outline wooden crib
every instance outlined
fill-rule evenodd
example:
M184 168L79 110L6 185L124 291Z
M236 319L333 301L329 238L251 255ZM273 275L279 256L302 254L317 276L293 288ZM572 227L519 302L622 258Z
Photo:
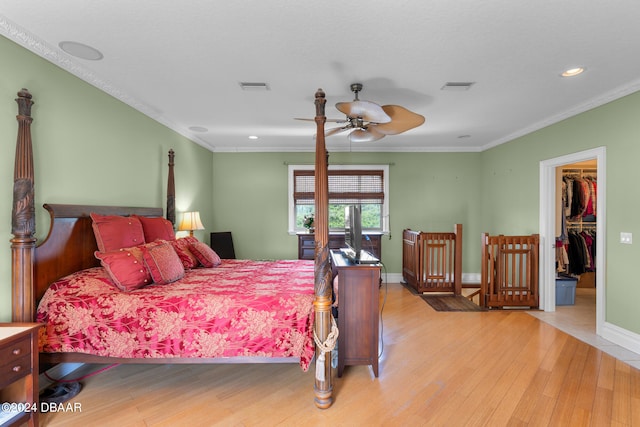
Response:
M499 235L491 236L483 232L482 237L481 297L481 305L488 308L523 307L537 308L539 304L538 264L539 260L539 235L511 236Z
M453 232L424 232L407 229L403 230L403 279L417 292L445 292L460 295L462 286L462 224L455 224Z

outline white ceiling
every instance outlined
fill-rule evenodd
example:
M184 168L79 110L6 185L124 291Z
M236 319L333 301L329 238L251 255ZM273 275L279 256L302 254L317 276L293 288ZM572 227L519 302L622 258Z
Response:
M359 98L382 104L398 104L427 117L424 125L405 133L364 144L349 143L346 133L326 138L329 151L481 151L640 89L640 0L559 0L350 0L239 0L235 1L115 0L0 0L0 33L212 151L314 151L315 123L293 120L297 117L315 117L314 94L319 87L327 93L326 117L344 119L334 106L336 102L354 100L349 85L357 81L365 84ZM105 57L98 62L68 56L57 46L60 41L76 41L99 49ZM442 91L446 82L476 82L469 91ZM269 91L242 91L239 82L265 82ZM588 68L582 75L569 79L558 76L564 69L577 66ZM193 132L190 127L208 128L207 132Z

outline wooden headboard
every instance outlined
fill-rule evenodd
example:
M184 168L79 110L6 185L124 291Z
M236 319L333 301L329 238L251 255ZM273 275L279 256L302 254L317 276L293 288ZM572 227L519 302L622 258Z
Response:
M64 276L80 270L100 265L99 261L93 254L98 249L90 216L92 212L104 215L119 215L124 216L135 215L157 217L163 215L163 208L144 208L82 205L45 204L44 208L50 213L51 223L48 235L44 241L35 248L34 269L34 296L36 305L42 297L48 286L54 281Z

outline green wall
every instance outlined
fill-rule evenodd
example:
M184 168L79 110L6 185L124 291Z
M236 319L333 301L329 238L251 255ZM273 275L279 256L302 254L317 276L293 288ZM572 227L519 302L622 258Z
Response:
M0 232L7 244L0 248L0 321L10 319L10 207L12 196L13 156L17 131L15 98L19 89L26 86L34 95L32 136L34 140L36 180L37 237L42 240L49 224L40 206L46 202L165 206L167 149L176 150L177 211L200 210L206 230L195 234L207 242L207 232L232 230L239 258L296 258L297 238L287 233L287 164L313 163L313 153L211 153L135 110L0 36L0 130L3 155L0 161L0 198L6 202L0 213ZM481 153L331 153L330 163L390 163L390 237L383 239L383 259L389 272L401 272L401 229L450 230L457 221L464 224L463 272L478 273L480 269L480 233L526 234L539 232L539 161L595 147L606 146L607 191L606 256L606 321L632 332L640 333L640 312L634 307L640 299L640 287L635 285L635 264L640 257L639 245L620 245L619 232L639 233L640 199L634 185L639 182L640 124L636 112L640 110L640 94L636 93Z
M480 236L482 232L509 234L530 234L539 232L539 169L541 161L601 146L606 146L607 194L607 218L605 242L607 260L606 281L606 322L640 334L640 312L633 307L640 298L640 287L635 285L635 263L640 254L635 245L620 245L618 235L622 231L638 234L639 223L635 218L640 209L640 198L634 188L640 180L640 169L635 165L640 154L640 125L635 112L640 110L640 94L636 93L481 153L331 153L329 163L390 163L390 237L383 239L383 259L389 272L401 272L401 233L403 228L426 230L449 230L457 222L464 223L463 272L480 273ZM296 256L296 238L287 234L287 164L313 163L313 153L213 153L213 230L232 230L239 258L287 258ZM237 194L244 195L239 202ZM257 213L255 206L262 206Z
M34 97L32 135L34 148L36 232L39 242L45 238L49 225L48 216L41 207L43 203L56 203L143 206L166 206L167 152L172 147L176 153L176 176L177 210L198 209L203 213L203 223L211 222L209 215L213 197L210 190L212 153L83 81L1 36L0 38L0 144L3 154L0 160L0 200L4 201L0 210L0 235L5 244L0 245L0 321L9 321L11 317L11 212L15 145L17 138L17 104L14 100L20 88L28 88ZM198 237L206 237L202 231Z
M330 154L329 164L389 164L390 194L390 235L382 239L382 258L389 273L400 273L402 260L402 230L406 228L435 231L452 231L455 223L464 224L463 272L480 272L480 216L478 207L480 202L480 153L353 153L339 152ZM214 195L212 231L232 231L236 253L239 258L297 258L297 237L288 234L288 196L287 192L288 164L308 164L314 161L314 153L213 153L213 189Z
M605 281L606 321L629 331L640 333L640 312L636 306L640 298L640 288L635 267L640 259L640 244L626 245L619 242L620 232L630 232L640 237L640 222L637 217L640 210L640 195L636 185L640 182L640 169L637 162L640 157L640 123L637 113L640 109L640 93L635 93L492 149L481 153L482 192L483 196L482 222L490 233L538 233L539 221L539 165L540 161L602 146L606 147L606 263Z

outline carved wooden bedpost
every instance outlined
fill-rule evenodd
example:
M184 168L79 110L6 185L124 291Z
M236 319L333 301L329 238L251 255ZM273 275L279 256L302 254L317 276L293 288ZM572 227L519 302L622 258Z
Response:
M325 147L324 125L326 121L325 112L325 93L319 88L315 95L316 115L315 120L317 127L315 165L315 272L314 276L315 292L315 333L319 341L324 343L331 331L332 324L331 319L332 287L330 257L328 243L329 239L328 208L328 154ZM322 366L316 366L315 394L315 403L318 408L325 409L332 405L332 392L331 355L330 351L325 357L320 357L320 351L316 346L316 365L321 362Z
M166 219L170 221L175 227L175 191L174 168L174 161L175 153L173 149L170 149L168 153L169 160L168 167L167 199L166 215Z
M12 261L12 322L33 322L35 315L35 303L32 284L34 279L33 261L36 238L35 240L34 177L32 141L30 128L32 120L31 114L32 96L27 89L22 89L18 94L16 101L19 105L17 119L19 126L16 147L14 174L12 220L12 233L15 237L11 239Z

